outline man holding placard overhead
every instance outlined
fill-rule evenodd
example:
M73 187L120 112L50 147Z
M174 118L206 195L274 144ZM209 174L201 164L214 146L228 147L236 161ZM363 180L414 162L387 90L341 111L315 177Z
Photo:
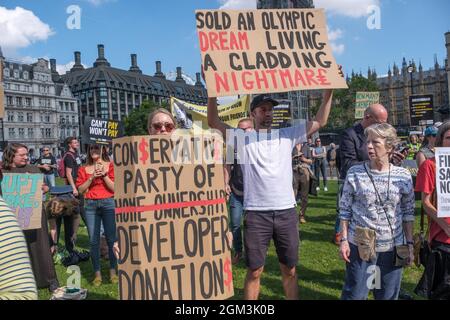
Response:
M245 282L244 293L245 299L257 299L259 295L260 279L264 266L267 252L271 239L274 239L280 265L285 294L287 299L298 299L298 288L296 270L298 259L299 240L298 233L298 220L295 207L296 203L292 186L291 153L296 144L305 142L307 137L326 125L330 111L333 91L328 89L324 92L322 105L313 121L304 122L297 126L275 130L271 130L273 114L273 107L279 103L266 95L259 95L254 98L251 104L251 114L255 121L255 131L246 133L236 131L230 128L220 120L218 116L216 98L208 98L208 122L211 127L219 130L227 139L227 144L237 149L238 158L241 162L244 180L244 242L248 271ZM235 137L238 141L244 141L244 145L234 145ZM239 138L244 135L244 139Z
M257 299L260 291L260 278L264 268L265 260L270 241L273 237L280 265L286 299L298 299L298 289L296 267L298 260L299 238L295 196L292 186L293 174L291 164L291 154L295 145L305 142L307 137L326 125L331 108L332 88L347 88L342 72L333 58L326 34L326 22L323 10L308 10L287 9L283 10L218 11L196 10L196 19L203 64L202 68L208 91L208 122L211 127L219 130L226 138L229 149L226 162L231 163L234 159L234 149L243 172L244 188L244 242L246 263L248 268L244 289L244 299ZM272 129L273 107L279 103L266 93L325 88L321 107L313 121L299 121L298 125L277 130ZM236 94L261 94L254 97L250 106L251 115L255 122L255 132L245 132L231 129L219 119L215 97Z

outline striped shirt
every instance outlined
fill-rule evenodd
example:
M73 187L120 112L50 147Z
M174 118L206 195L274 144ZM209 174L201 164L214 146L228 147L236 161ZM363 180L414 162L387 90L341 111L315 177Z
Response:
M339 214L341 220L349 221L348 234L348 241L355 244L354 238L356 226L368 228L376 231L376 252L384 252L392 250L394 245L400 245L405 243L402 223L407 222L414 222L414 217L415 203L413 185L411 175L407 169L391 165L390 174L389 179L389 172L382 172L375 170L371 170L368 163L366 163L367 168L374 181L377 190L381 199L381 202L386 210L385 212L378 199L374 186L369 177L364 167L364 164L352 166L348 171L339 206L340 211ZM389 224L390 222L392 229L392 233ZM389 220L386 219L386 212ZM390 178L389 189L388 182Z
M37 300L37 293L36 284L32 270L26 242L22 231L14 214L0 196L0 300Z

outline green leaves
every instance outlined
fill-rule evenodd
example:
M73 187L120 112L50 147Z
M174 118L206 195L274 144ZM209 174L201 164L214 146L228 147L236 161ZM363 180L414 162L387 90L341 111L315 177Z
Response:
M148 135L147 127L147 123L148 115L155 110L161 107L166 108L164 109L169 109L168 104L164 102L161 106L153 101L144 100L141 105L137 108L132 110L129 114L124 120L125 128L125 136Z

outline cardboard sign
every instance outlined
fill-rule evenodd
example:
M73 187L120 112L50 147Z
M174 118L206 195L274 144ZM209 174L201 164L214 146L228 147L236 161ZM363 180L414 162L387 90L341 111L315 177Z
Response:
M111 144L112 140L123 136L123 123L119 121L115 120L109 120L94 118L86 117L84 121L84 136L87 137L87 144L96 144L107 145Z
M279 105L273 107L273 115L272 128L274 129L278 129L292 126L292 120L291 105L292 101L284 100L280 100L282 101L278 101Z
M348 88L345 79L339 75L338 67L332 55L328 39L325 15L322 9L285 9L281 10L252 10L244 11L200 10L196 11L196 22L202 58L202 63L209 97L226 96L240 94L282 92L301 90L333 88Z
M437 214L439 218L446 217L444 218L450 217L450 148L435 148L436 174L437 205Z
M433 95L415 95L409 97L410 111L411 126L421 126L432 125L434 117L433 104Z
M42 201L43 195L42 191L43 179L43 174L27 174L5 173L1 185L2 186L3 198L8 205L16 215L20 226L24 230L41 229Z
M209 128L207 120L207 107L188 103L173 97L171 99L171 111L173 115L177 120L178 128L187 129L207 129ZM232 103L218 106L219 119L235 129L236 128L240 120L248 117L248 108L250 100L248 95L245 96ZM196 122L201 123L201 127L196 126Z
M224 188L223 165L215 163L215 151L221 149L216 146L216 141L205 136L195 137L189 135L176 137L174 132L172 138L165 136L140 136L115 139L113 143L113 155L115 170L115 193L117 232L120 250L119 269L119 282L120 300L182 300L225 299L233 296L233 285L229 243L227 237L229 223Z
M356 92L355 107L355 119L363 119L364 117L364 111L373 104L375 104L379 103L380 92Z

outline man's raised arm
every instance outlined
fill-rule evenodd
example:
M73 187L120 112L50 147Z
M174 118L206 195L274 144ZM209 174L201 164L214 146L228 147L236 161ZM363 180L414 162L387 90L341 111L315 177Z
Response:
M327 124L328 119L331 109L331 105L333 93L332 89L327 89L323 91L322 103L316 115L312 121L307 121L307 136L310 136L321 128Z
M231 127L226 124L220 120L218 113L217 106L217 98L213 97L215 98L208 98L208 106L207 115L208 123L209 127L220 131L224 138L225 140L226 136L226 130Z

